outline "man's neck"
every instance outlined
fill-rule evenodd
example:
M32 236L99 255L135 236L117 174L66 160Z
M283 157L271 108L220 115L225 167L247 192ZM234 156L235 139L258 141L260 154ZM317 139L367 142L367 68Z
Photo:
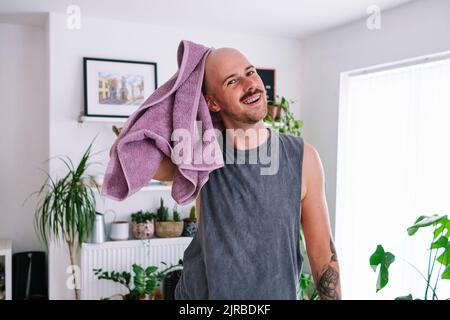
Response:
M266 142L266 141L270 136L270 132L265 126L262 120L255 124L238 126L234 127L227 127L226 130L227 137L232 139L234 147L239 150L244 150L256 148Z

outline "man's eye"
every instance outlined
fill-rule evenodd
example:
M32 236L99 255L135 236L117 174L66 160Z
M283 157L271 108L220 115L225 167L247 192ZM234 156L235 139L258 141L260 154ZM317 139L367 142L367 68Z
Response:
M252 75L256 72L253 70L252 70L248 72L248 75Z
M232 80L231 80L226 84L228 85L233 84L237 81L234 79Z

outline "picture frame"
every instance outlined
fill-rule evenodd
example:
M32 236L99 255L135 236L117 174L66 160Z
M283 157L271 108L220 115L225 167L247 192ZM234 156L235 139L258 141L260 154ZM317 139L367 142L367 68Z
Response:
M276 86L275 79L276 71L275 69L263 68L257 68L256 70L258 74L261 78L264 84L266 91L267 98L268 102L271 101L275 101L276 99Z
M142 105L146 98L152 94L157 88L157 62L121 60L87 57L83 57L84 86L84 115L88 117L102 117L127 118Z

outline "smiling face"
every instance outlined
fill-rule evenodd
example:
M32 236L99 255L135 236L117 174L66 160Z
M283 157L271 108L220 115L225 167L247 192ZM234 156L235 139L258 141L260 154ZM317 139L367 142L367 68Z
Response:
M242 53L234 49L228 48L221 48L211 52L207 58L205 68L204 91L204 96L210 111L219 113L226 128L246 128L261 124L267 113L267 99L263 82L257 73L255 68Z

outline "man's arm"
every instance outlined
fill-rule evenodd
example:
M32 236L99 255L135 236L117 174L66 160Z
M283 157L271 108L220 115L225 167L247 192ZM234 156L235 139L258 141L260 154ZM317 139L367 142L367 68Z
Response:
M199 223L201 212L201 198L200 194L199 194L196 199L195 204L196 212L197 224Z
M170 158L169 158L165 156L164 157L158 169L153 178L154 179L162 181L173 181L174 176L176 171L176 165L172 162Z
M339 265L330 227L329 216L325 193L325 181L323 167L319 156L316 150L310 145L305 143L302 180L305 178L306 194L302 202L302 206L301 221L309 260L319 296L323 300L337 300L341 299L341 293L339 269Z

